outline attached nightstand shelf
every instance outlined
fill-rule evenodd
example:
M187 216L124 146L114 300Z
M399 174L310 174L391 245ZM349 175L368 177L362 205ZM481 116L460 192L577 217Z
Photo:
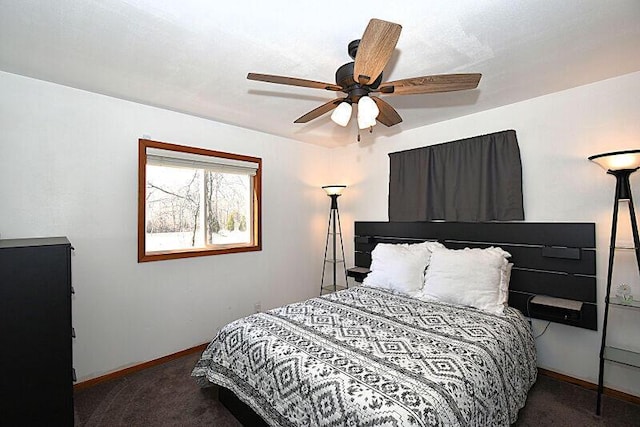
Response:
M347 276L350 277L354 278L355 281L359 283L363 283L362 282L366 276L370 273L370 269L365 267L352 267L348 269L347 270Z
M537 295L529 301L528 309L529 313L534 314L538 318L554 321L563 321L567 324L578 324L581 320L582 316L583 302L568 299L545 296L546 295Z

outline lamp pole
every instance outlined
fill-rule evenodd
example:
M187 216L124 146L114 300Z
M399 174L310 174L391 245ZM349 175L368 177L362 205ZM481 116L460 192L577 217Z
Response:
M336 227L336 214L338 210L337 205L337 197L340 195L334 194L335 195L330 195L331 199L332 223L333 231L332 229L333 256L333 260L336 261L332 263L333 269L333 287L335 292L337 285L337 266L336 266L337 259L337 255L336 248L337 250Z

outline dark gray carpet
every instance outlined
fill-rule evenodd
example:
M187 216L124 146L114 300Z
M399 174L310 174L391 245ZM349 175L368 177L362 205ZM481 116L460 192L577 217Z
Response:
M144 370L122 378L102 383L74 394L75 416L75 425L90 427L141 426L209 426L232 427L241 426L217 399L217 388L201 389L189 375L199 357L199 353L186 356L161 365Z
M109 381L76 393L74 397L75 405L76 426L210 426L223 427L240 425L218 401L216 388L200 389L190 377L190 373L200 354L192 354L156 367L145 370L120 379ZM640 406L605 396L603 403L603 414L600 418L595 415L596 392L544 376L540 376L530 392L526 406L520 413L516 426L640 426Z

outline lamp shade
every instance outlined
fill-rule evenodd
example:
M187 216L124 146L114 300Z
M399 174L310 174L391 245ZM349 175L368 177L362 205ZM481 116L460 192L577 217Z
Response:
M607 171L630 170L634 170L640 168L640 149L636 149L634 150L627 150L604 153L591 156L588 159L598 164Z
M358 116L358 128L360 129L364 129L372 127L377 124L375 119L365 118Z
M333 112L331 116L332 121L339 125L343 127L347 125L350 119L352 112L352 105L348 102L341 102L338 106Z
M358 102L358 111L357 115L358 125L359 129L363 129L374 126L376 123L376 118L379 114L379 109L375 102L370 97L366 96L362 96Z
M346 185L328 185L322 187L326 192L329 196L335 195L339 196L346 187Z

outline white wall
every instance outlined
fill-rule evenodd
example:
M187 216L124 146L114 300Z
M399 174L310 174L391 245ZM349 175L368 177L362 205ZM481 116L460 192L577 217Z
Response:
M222 324L253 312L255 303L261 301L263 310L318 294L328 200L322 189L329 150L235 127L6 73L0 73L0 234L5 238L66 235L75 247L73 261L73 322L77 335L73 348L75 366L80 380L91 378L120 368L156 358L209 341ZM156 140L262 157L263 161L263 251L137 264L137 140L145 134Z
M516 129L522 158L525 214L527 221L587 221L596 223L598 284L599 322L602 318L615 179L586 158L593 154L621 149L640 148L640 72L620 77L410 131L402 132L389 139L381 139L332 150L333 164L342 164L343 181L350 186L341 201L341 209L357 220L387 220L388 174L388 153L508 129ZM537 340L538 366L597 383L600 333L552 323L546 333ZM640 351L640 311L618 310L610 316L610 342ZM608 364L605 385L640 396L640 370ZM640 297L640 282L631 252L619 257L614 274L614 285L629 280L636 298ZM640 173L636 173L631 180L635 200L640 202ZM535 331L541 331L547 322L534 321ZM627 226L620 239L631 241ZM351 256L353 248L349 238L345 252ZM622 211L621 220L626 216L628 225L628 212Z

